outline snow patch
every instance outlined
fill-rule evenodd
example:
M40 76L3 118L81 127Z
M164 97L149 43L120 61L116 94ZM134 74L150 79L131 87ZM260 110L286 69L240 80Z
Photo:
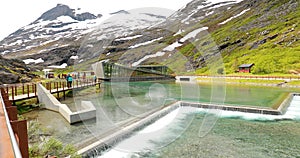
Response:
M7 53L11 52L7 50L3 52L0 54L5 55Z
M144 35L137 35L133 36L127 37L117 39L114 41L122 41L135 39L143 36Z
M174 36L176 36L186 31L181 29L178 31L178 32L173 35Z
M240 13L232 17L231 17L228 19L218 24L221 25L225 24L233 19L238 17L242 15L251 9L249 8L245 10L244 10Z
M146 45L150 44L154 42L162 39L164 37L159 37L161 38L153 39L153 40L142 43L137 44L133 46L128 47L131 49L135 48Z
M79 22L75 20L69 16L61 16L57 18L57 20L64 23L77 22Z
M41 58L37 59L26 59L22 61L26 64L34 63L37 64L39 63L43 63L45 61Z
M192 16L198 12L198 10L193 10L191 14L190 12L190 15L186 18L182 20L181 19L181 23L186 23Z
M157 52L156 54L148 55L145 56L141 59L136 62L133 63L132 66L137 66L144 61L150 58L153 58L165 55L165 52Z
M191 38L195 38L197 34L208 29L208 27L204 27L197 29L189 33L181 39L178 41L182 42L182 43Z
M215 12L213 11L209 12L207 12L206 11L205 16L207 16L211 15Z
M19 45L23 43L23 41L19 39L20 40L18 40L14 42L9 44L8 46L10 46Z
M70 59L76 60L80 57L77 56L71 56Z
M164 48L163 51L172 51L177 47L182 46L182 44L181 44L177 41L178 42L175 42L172 44Z
M58 66L57 65L47 66L50 68L62 69L67 67L68 66L67 63L63 63L62 65Z

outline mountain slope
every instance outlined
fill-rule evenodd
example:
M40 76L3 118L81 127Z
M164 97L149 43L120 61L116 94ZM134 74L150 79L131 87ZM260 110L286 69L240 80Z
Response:
M0 51L8 57L17 57L23 59L31 58L36 59L42 58L44 62L37 65L45 66L53 64L73 63L76 57L75 65L99 57L99 60L108 60L130 66L135 66L143 64L161 64L166 65L180 73L191 73L195 70L197 74L204 73L234 73L240 64L255 63L253 74L265 74L299 72L300 68L299 18L300 13L299 2L295 0L213 0L194 0L170 16L170 12L163 14L164 10L146 9L127 11L122 10L114 13L112 17L98 25L96 16L89 16L83 21L66 7L60 6L66 10L55 14L50 21L53 9L45 13L35 22L19 30L1 42ZM87 24L85 28L74 29L73 27L83 23ZM40 35L38 39L30 39L33 35ZM52 31L47 31L48 25ZM99 26L94 28L89 26ZM43 36L46 31L47 36Z
M41 66L47 66L55 64L71 63L74 61L69 57L76 55L81 56L84 60L91 59L100 55L95 44L103 42L112 36L124 36L132 33L137 30L143 29L156 23L164 21L172 12L168 11L160 12L159 10L155 12L150 12L154 9L145 8L138 10L113 12L110 18L104 22L105 18L100 14L96 16L90 13L72 9L65 5L59 4L57 6L49 10L43 14L36 20L32 23L23 27L10 35L0 42L0 54L1 54L8 58L16 58L24 60L28 59L35 60L41 58L43 62L37 64ZM68 53L67 49L72 49L73 54ZM63 58L60 60L57 58L59 57Z
M29 82L34 78L37 76L35 75L30 72L32 69L25 65L25 63L19 60L15 59L7 59L3 58L0 54L0 85L3 84L8 84L24 82Z
M195 0L188 4L182 9L175 13L163 23L152 28L152 33L149 33L147 40L142 40L142 37L120 43L119 45L113 45L117 42L112 42L111 46L118 52L105 51L106 55L102 55L101 59L110 59L116 62L121 62L120 59L124 60L126 65L161 63L173 67L177 65L186 67L180 70L186 72L196 70L196 73L215 73L224 71L227 73L233 73L237 70L239 65L247 63L256 63L252 73L259 74L282 73L287 73L300 71L300 44L299 40L300 36L299 22L300 12L299 1L295 0L278 0L270 1L266 0L228 1L212 2L201 0ZM138 44L142 44L158 38L156 32L164 32L165 36L157 41L146 44L141 47L134 47ZM173 56L179 54L180 58L187 58L179 62L178 57ZM141 33L151 32L148 28Z

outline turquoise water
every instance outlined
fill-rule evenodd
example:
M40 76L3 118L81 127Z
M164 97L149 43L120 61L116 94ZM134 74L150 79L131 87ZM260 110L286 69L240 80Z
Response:
M117 89L115 93L111 92L111 91L105 94L105 97L109 99L114 98L119 98L123 96L136 98L137 101L147 101L146 93L149 93L149 88L154 85L158 85L163 87L164 92L160 92L165 96L161 99L170 100L179 100L212 103L214 102L235 105L246 105L255 106L270 107L275 106L281 102L286 97L288 93L300 91L296 89L273 87L244 86L235 86L229 85L225 86L219 85L210 85L188 84L180 84L172 82L162 82L158 83L148 82L131 82L129 83L115 83L111 85ZM105 83L104 86L108 92L111 88L110 83Z
M204 137L198 137L199 126L203 122L204 115L197 113L193 121L186 131L175 141L164 147L159 150L155 150L150 152L146 152L142 154L145 157L187 157L185 158L194 157L205 158L210 157L255 158L272 158L295 157L300 157L300 121L261 122L259 121L248 121L239 119L223 118L219 119L210 133Z
M73 107L71 109L75 111L82 100L89 100L94 104L97 110L97 119L83 122L71 126L57 113L48 110L34 111L25 115L26 118L35 119L41 124L42 128L46 129L51 132L52 135L65 143L70 143L80 147L83 143L95 140L100 137L105 135L112 129L119 129L121 124L128 122L134 119L141 119L140 115L148 112L156 108L160 108L177 100L208 102L213 102L238 105L263 106L270 107L278 103L285 94L296 91L294 89L270 87L232 86L226 86L226 92L224 86L217 85L215 86L206 85L184 84L177 84L173 82L141 82L119 83L112 83L106 82L101 85L101 89L99 93L95 93L97 88L93 87L74 92L74 97L61 102ZM163 154L163 152L158 154Z
M189 107L182 107L174 111L138 132L134 133L133 136L121 142L108 151L99 156L100 158L119 157L149 157L153 158L168 157L188 158L192 157L203 158L211 157L254 158L265 158L300 157L300 97L296 97L292 102L286 113L282 116L263 115L238 112L223 111L218 115L215 123L210 122L213 127L207 134L201 136L200 132L206 126L202 126L208 111L204 109L200 109ZM137 147L133 144L139 144Z

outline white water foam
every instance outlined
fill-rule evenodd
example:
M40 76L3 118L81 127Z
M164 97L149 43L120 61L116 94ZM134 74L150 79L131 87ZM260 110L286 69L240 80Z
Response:
M294 96L292 101L287 109L286 113L283 115L269 115L265 114L249 113L242 112L236 111L224 111L220 112L218 117L225 118L240 118L245 120L262 121L267 121L286 120L300 120L300 96ZM197 108L197 112L204 113L208 113L209 111L210 110L206 109Z
M125 158L135 156L139 157L136 152L148 151L155 148L155 146L152 142L163 140L165 136L172 134L169 131L178 125L180 120L185 119L188 114L197 113L208 113L209 111L208 109L204 109L192 107L180 107L173 111L168 114L142 130L138 132L131 137L123 141L99 157L100 158L112 158L110 157L119 158ZM224 111L220 112L218 117L225 118L239 118L247 120L263 121L282 120L288 119L295 120L300 120L300 96L294 96L293 100L284 115L268 115L248 113L242 112ZM149 133L151 135L144 135Z
M168 140L173 140L177 137L175 136L170 136L170 130L175 129L173 128L179 129L175 126L183 119L186 118L186 115L191 113L194 109L183 107L179 107L163 117L153 123L140 131L136 133L131 137L127 139L124 140L114 147L99 157L100 158L112 158L110 157L119 158L125 158L134 156L136 152L147 151L151 149L157 148L156 144L152 143L161 141L163 137L168 137Z

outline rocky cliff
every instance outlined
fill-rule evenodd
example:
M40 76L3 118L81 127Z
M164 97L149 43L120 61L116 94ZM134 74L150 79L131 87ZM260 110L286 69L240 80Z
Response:
M24 82L30 82L33 78L37 77L37 76L31 73L31 69L27 66L26 67L25 63L20 60L16 59L6 59L1 56L0 57L0 85L3 84L8 84Z

